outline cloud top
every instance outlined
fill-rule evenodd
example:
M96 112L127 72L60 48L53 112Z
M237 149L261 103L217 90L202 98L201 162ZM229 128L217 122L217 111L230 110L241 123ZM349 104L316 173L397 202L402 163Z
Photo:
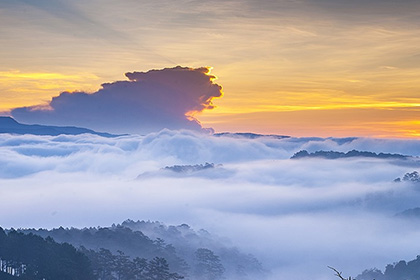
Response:
M213 108L212 99L222 96L222 87L213 82L216 77L209 74L210 68L191 68L178 66L159 70L151 70L147 72L134 72L126 73L127 81L119 81L103 84L101 89L91 94L84 92L64 92L52 99L48 106L32 106L13 109L11 113L14 118L21 122L54 125L72 125L86 127L96 130L117 133L138 133L143 134L164 129L182 129L201 130L202 128L198 120L194 118L194 113Z

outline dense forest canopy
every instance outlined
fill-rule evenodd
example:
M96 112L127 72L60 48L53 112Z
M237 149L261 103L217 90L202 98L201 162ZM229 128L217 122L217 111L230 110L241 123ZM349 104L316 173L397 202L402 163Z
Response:
M40 240L46 240L72 248L78 254L88 260L86 266L89 271L90 279L116 279L120 280L143 279L201 279L205 280L230 279L263 279L267 276L267 272L259 261L252 255L243 253L237 248L226 245L222 239L204 230L195 231L189 226L185 224L177 226L167 226L159 222L125 220L122 224L114 225L110 227L95 227L79 229L62 227L50 230L42 229L19 229L19 231L9 231L9 235L19 234L23 236L35 236ZM153 278L157 275L161 275L157 278Z

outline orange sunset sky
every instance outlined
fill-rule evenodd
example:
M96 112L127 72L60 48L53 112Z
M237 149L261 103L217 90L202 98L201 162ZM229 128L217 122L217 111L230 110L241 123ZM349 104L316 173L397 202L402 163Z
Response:
M17 0L0 2L0 110L4 115L13 108L46 103L61 92L80 90L92 92L100 88L102 83L125 79L124 73L130 71L144 71L180 65L190 67L213 67L212 74L218 77L215 82L223 87L224 96L213 101L217 108L204 111L196 115L204 127L211 127L216 131L269 133L298 136L356 136L420 138L420 1L410 0L393 1L389 0L278 0L194 1L76 0L72 1L56 0Z

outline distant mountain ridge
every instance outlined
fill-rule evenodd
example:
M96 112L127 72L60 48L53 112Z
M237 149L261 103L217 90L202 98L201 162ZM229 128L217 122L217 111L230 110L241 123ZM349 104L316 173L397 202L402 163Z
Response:
M346 137L342 138L330 137L325 138L317 137L295 137L286 135L268 134L262 134L247 132L223 132L219 133L214 133L213 136L218 137L227 137L239 139L275 139L279 140L286 139L290 139L294 142L309 141L319 141L330 140L338 144L338 145L342 145L346 143L350 143L353 141L359 139L356 137Z
M410 218L419 219L420 217L420 207L415 207L417 208L411 208L398 213L394 216L398 217L405 218Z
M6 117L2 116L4 117L0 117L0 133L6 133L22 135L24 134L41 135L45 135L56 136L62 134L68 135L91 134L98 135L104 137L115 137L119 135L113 135L113 134L98 132L88 129L84 128L69 126L60 126L34 125L22 124L10 117Z
M417 255L416 259L407 262L404 260L400 260L399 262L395 262L386 266L384 272L376 268L371 269L367 269L357 276L355 279L362 280L370 280L374 279L379 280L400 280L411 279L415 280L420 278L420 255Z
M301 150L293 155L290 159L313 158L336 159L342 158L361 157L371 158L388 159L394 159L405 160L413 157L405 155L398 154L382 153L378 153L363 151L352 150L346 153L342 152L334 151L318 151L311 153L305 150Z
M267 138L282 139L287 138L291 138L291 136L280 135L270 134L266 134L246 133L235 133L227 132L223 132L221 133L217 133L213 134L213 136L220 137L228 137L237 138L256 139L265 137Z
M162 170L166 170L171 171L178 173L189 173L196 172L208 169L213 169L217 167L214 163L208 163L206 162L205 164L187 165L179 165L167 166Z

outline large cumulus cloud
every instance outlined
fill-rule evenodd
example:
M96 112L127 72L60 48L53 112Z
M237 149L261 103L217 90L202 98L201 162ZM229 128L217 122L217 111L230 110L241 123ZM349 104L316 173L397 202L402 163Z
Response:
M136 72L126 73L127 81L119 81L103 84L100 90L92 94L84 92L64 92L52 99L48 106L36 106L17 108L11 111L12 116L19 121L26 123L36 123L54 125L65 125L80 126L102 131L109 131L115 133L146 133L163 129L163 128L201 130L201 124L193 117L194 113L213 108L212 99L222 95L221 87L213 82L215 77L209 74L209 68L190 68L177 66L173 68L167 68L160 70L153 70L146 72Z

